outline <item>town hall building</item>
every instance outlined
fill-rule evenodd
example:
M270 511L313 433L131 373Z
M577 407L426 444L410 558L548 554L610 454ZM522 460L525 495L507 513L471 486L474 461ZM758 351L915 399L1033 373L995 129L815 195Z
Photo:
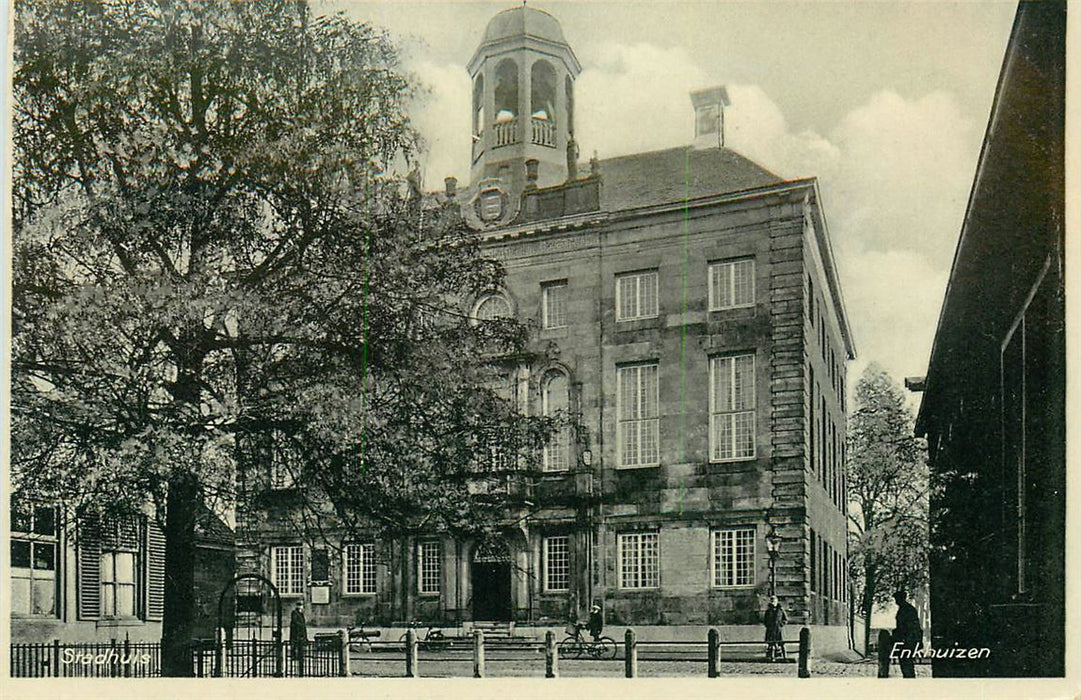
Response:
M505 315L536 325L532 343L542 361L520 361L512 370L518 409L536 415L571 414L580 428L559 433L544 452L542 470L509 479L501 488L520 489L527 505L507 514L503 536L482 543L435 536L407 543L349 542L330 550L312 546L285 529L238 533L251 549L245 565L269 575L285 598L306 599L310 626L339 626L360 621L390 626L411 619L449 626L496 620L558 625L598 603L608 625L759 627L768 596L777 593L792 622L820 627L836 646L844 644L847 619L845 437L845 370L855 353L816 179L784 180L723 145L723 118L729 99L723 86L704 89L689 96L686 146L580 163L574 82L582 69L556 18L523 4L491 19L468 68L472 81L471 165L468 186L448 177L438 201L459 210L488 254L505 264L505 285L471 301L467 310L479 323Z

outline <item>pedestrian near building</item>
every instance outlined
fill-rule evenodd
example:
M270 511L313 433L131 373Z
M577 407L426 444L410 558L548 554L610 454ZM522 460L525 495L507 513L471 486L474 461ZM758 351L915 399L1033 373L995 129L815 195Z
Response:
M897 608L891 653L891 658L897 658L902 672L902 676L906 678L915 678L915 655L919 650L922 643L923 632L918 613L914 606L907 601L907 597L905 591L897 591L894 595Z
M588 630L595 641L599 638L603 629L603 617L600 606L594 603L591 608L588 620Z
M307 631L305 614L303 601L298 601L290 617L290 643L293 657L302 667L307 645Z
M767 659L772 662L779 658L784 659L786 655L783 643L783 628L787 621L786 613L779 603L778 596L770 596L770 601L764 614L765 638L767 645Z

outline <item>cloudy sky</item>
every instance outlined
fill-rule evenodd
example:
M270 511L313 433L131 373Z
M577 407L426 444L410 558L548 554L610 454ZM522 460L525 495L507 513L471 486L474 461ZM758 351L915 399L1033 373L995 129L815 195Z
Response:
M786 2L530 2L557 17L583 68L576 87L582 155L597 151L601 158L691 143L694 116L688 95L694 88L727 84L732 104L725 116L728 145L784 177L818 176L859 357L849 368L850 384L868 362L879 362L897 378L925 373L935 326L1016 4L998 0L955 2ZM431 90L414 115L429 144L424 181L431 188L449 174L468 181L470 86L465 67L492 16L516 2L338 2L313 0L318 13L345 10L350 16L384 27L402 39L409 67Z

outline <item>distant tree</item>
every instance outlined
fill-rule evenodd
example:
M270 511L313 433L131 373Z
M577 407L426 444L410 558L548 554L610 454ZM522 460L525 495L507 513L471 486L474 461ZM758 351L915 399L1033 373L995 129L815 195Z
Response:
M854 409L848 424L848 455L846 467L849 499L849 569L860 611L866 621L864 649L870 640L870 620L875 605L887 603L896 590L916 591L926 584L928 567L928 472L924 447L913 433L913 417L906 405L902 388L880 367L872 363L864 372L857 385Z
M192 673L187 648L194 618L194 526L199 501L232 498L245 470L264 468L268 452L284 446L299 493L318 493L307 506L333 509L347 526L362 521L389 533L490 528L508 496L471 488L471 477L492 464L492 435L500 435L527 461L547 437L551 422L522 417L498 390L499 369L483 359L521 353L528 329L512 321L469 322L465 304L501 282L503 268L481 256L476 241L451 214L429 209L396 176L414 163L416 138L405 111L413 90L386 35L339 17L314 17L305 3L286 0L24 0L15 3L12 408L12 481L16 497L36 497L130 513L152 500L164 516L167 555L162 667L166 676Z

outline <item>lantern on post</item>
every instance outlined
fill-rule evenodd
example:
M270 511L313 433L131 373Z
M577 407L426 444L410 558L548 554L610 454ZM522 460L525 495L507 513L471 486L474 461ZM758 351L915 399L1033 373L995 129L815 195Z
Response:
M775 595L776 579L776 563L779 553L781 543L781 539L776 533L775 528L771 525L770 530L765 539L766 548L769 558L769 596Z

